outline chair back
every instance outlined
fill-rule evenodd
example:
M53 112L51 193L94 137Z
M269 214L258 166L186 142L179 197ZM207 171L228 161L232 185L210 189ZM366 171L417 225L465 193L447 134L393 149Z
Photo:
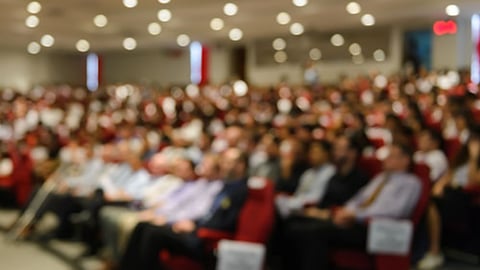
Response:
M274 221L274 187L272 182L264 178L253 177L248 180L248 196L240 213L237 223L237 228L235 233L234 240L258 243L266 243L272 230Z

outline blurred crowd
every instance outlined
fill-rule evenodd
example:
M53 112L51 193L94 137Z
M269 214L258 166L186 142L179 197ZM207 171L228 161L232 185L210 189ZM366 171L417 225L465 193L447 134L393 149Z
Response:
M344 137L359 150L362 156L385 160L389 155L390 145L408 145L415 151L414 160L430 166L430 178L433 182L435 195L442 196L445 186L466 186L473 183L457 169L467 163L474 155L479 137L477 125L480 121L479 86L470 81L469 73L454 71L430 72L422 71L416 76L395 75L388 77L378 73L353 78L343 77L338 84L307 87L280 83L270 87L253 87L240 80L222 85L192 85L161 88L130 84L108 85L92 93L84 88L65 85L53 86L36 86L24 95L8 88L0 90L0 187L9 188L8 176L15 168L15 159L31 161L33 185L41 185L62 163L88 164L98 158L108 163L125 163L131 167L131 177L142 168L147 168L149 175L171 175L185 180L198 177L223 179L236 170L232 168L222 168L217 176L205 169L204 161L210 155L224 155L227 149L237 148L248 157L245 175L265 177L273 181L278 194L298 195L302 199L290 200L277 195L276 204L282 217L324 197L325 185L314 188L317 192L302 191L304 173L313 166L329 164L321 177L329 180L346 157L330 154L330 144L338 145L338 139ZM144 197L138 186L131 187L123 186L121 191L112 186L119 176L112 173L108 182L90 183L88 189L71 181L59 187L59 191L69 190L75 197L93 193L100 185L108 201L142 201ZM431 257L439 254L438 243L432 243ZM444 176L453 174L464 180L445 180ZM27 203L30 193L17 200L21 205ZM217 156L217 163L222 164L221 160L228 157ZM201 211L205 215L208 206ZM136 174L141 179L146 175ZM311 144L320 141L320 145Z

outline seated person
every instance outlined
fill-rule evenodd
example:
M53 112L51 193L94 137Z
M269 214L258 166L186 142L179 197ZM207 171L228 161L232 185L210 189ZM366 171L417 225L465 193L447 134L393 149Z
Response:
M281 141L279 149L279 175L277 179L272 179L275 184L275 190L282 193L293 194L297 188L299 184L299 180L301 175L308 169L308 164L304 156L305 148L298 139L290 137Z
M106 247L111 254L112 261L107 262L113 264L119 259L121 247L124 241L138 222L151 222L157 225L162 225L185 219L196 219L204 215L209 208L215 195L219 192L223 184L218 178L218 161L216 155L206 155L199 168L200 179L193 181L195 179L193 165L187 160L183 159L176 162L173 174L181 178L185 181L181 186L170 192L163 202L141 212L126 208L108 207L102 209L101 216L103 236Z
M317 205L313 207L309 207L304 210L303 216L315 218L328 217L331 213L329 208L335 206L342 205L355 195L368 181L368 178L361 168L358 167L358 159L362 150L361 146L357 145L356 139L343 136L339 136L335 141L333 149L333 156L336 167L337 168L336 173L329 181L323 198L318 201Z
M137 225L129 241L124 255L121 260L120 269L164 269L160 263L158 255L161 250L167 250L176 254L184 254L194 258L201 259L203 255L204 247L202 240L196 236L196 231L200 228L208 228L225 231L234 232L236 227L238 215L247 197L248 190L247 185L248 159L245 153L236 148L229 148L221 154L220 172L224 183L224 187L214 199L211 207L206 215L199 219L195 220L181 220L172 224L168 224L160 226L146 222L142 222Z
M418 140L418 151L414 155L414 161L417 163L424 163L429 167L430 171L430 179L435 182L440 179L443 174L447 171L448 167L448 160L445 154L441 149L442 143L442 138L440 133L432 129L423 129L419 135Z
M308 157L311 167L302 174L299 185L292 196L281 194L277 195L275 200L277 209L282 217L287 217L293 212L297 212L303 209L304 206L311 203L316 203L322 199L325 193L326 188L330 179L335 173L335 168L330 161L330 144L325 141L315 141L310 144Z
M427 221L430 240L430 247L423 259L419 261L418 266L421 269L432 269L440 267L444 262L444 258L441 252L441 240L442 230L449 225L456 224L461 224L468 228L470 223L468 218L469 198L467 194L462 191L463 187L470 185L476 185L480 184L480 130L476 128L471 130L470 137L466 144L462 145L461 149L446 174L436 182L432 189L433 203L430 204L427 213ZM456 240L463 238L456 233ZM465 237L469 237L467 233L463 232Z
M289 249L285 256L287 269L329 269L328 260L328 252L331 247L348 247L362 249L366 249L367 233L367 228L365 221L374 217L401 218L409 218L419 198L421 187L420 179L408 171L411 164L411 153L408 147L397 144L392 144L389 149L389 153L383 164L385 169L372 180L342 207L327 217L322 216L308 221L292 222L286 225L285 230L286 245Z

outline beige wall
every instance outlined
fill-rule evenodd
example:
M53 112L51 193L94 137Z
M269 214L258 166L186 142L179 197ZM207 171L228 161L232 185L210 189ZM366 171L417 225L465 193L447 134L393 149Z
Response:
M82 65L83 65L81 57L73 55L55 54L48 54L30 55L23 51L12 49L0 50L0 87L13 87L22 90L26 90L36 84L66 82L73 84L80 84L83 80Z
M0 87L14 87L22 89L27 89L36 84L43 83L62 83L83 84L85 73L84 55L76 54L57 54L42 52L38 55L29 55L22 49L0 49ZM104 67L103 72L103 83L129 82L152 83L161 85L170 84L186 84L190 82L189 51L186 49L180 52L172 51L153 50L140 52L128 52L120 51L103 54ZM399 70L401 66L403 37L403 30L396 28L391 33L390 57L383 63L368 61L362 65L356 65L348 61L342 62L319 62L317 66L322 82L335 82L340 74L354 76L372 71L381 71L387 75ZM470 29L468 20L464 20L458 35L454 36L434 37L432 57L434 68L459 68L468 66L472 47L470 40ZM255 64L255 51L247 44L247 79L254 85L270 85L279 82L283 77L293 84L301 84L303 80L303 72L302 67L288 64L260 67ZM211 46L210 51L210 83L219 84L231 79L231 48L218 46Z

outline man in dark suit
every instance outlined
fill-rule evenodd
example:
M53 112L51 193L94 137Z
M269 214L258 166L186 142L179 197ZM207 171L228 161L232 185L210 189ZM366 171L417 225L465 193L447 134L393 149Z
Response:
M121 260L120 269L124 270L137 269L164 269L160 263L158 255L161 250L168 250L173 253L178 254L183 254L195 258L201 258L204 250L204 245L201 239L197 237L196 231L200 228L207 228L231 232L235 231L238 216L247 196L248 189L246 184L248 160L245 153L236 148L229 148L222 154L221 171L225 182L224 187L214 200L208 214L199 220L185 220L162 226L158 226L148 223L139 223L133 233L128 244L124 255Z

